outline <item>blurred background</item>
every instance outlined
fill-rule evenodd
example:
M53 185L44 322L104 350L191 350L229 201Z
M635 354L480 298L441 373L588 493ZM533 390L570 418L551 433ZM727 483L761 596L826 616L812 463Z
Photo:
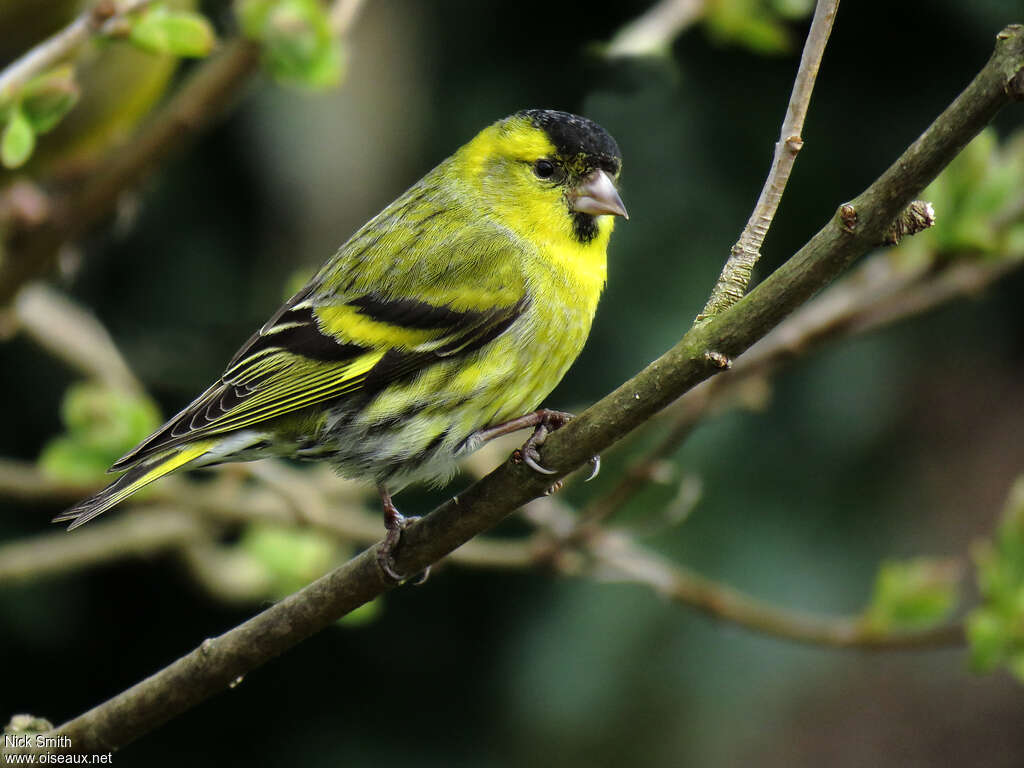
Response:
M651 5L642 1L585 3L368 0L351 32L341 88L311 94L261 80L247 89L235 109L147 181L116 221L90 232L53 282L98 317L166 416L206 387L252 330L359 225L488 123L526 106L585 113L614 134L624 154L623 196L632 217L613 236L607 289L586 350L547 405L579 411L646 365L681 337L702 305L764 182L809 19L809 4L790 0L768 32L736 36L709 22L689 27L660 59L605 59L595 49ZM441 567L423 587L396 589L365 620L324 631L224 693L115 755L116 765L190 765L559 766L1024 766L1024 688L1008 674L974 675L963 650L873 653L805 647L710 621L641 587L559 576L541 568L507 572ZM704 420L671 460L677 474L699 479L702 494L683 522L642 538L645 544L701 573L783 606L826 614L855 613L867 602L880 561L922 555L965 557L973 540L991 533L1024 459L1024 329L1019 308L1024 276L1013 273L978 295L869 335L833 344L776 375L761 408L726 411ZM1024 20L1020 0L859 1L841 6L803 133L805 144L767 242L761 276L782 262L881 172L982 67L1002 26ZM0 587L0 718L26 711L62 723L250 616L260 604L218 601L169 554ZM34 462L63 428L60 402L77 376L22 334L0 345L0 456ZM0 499L0 542L43 534L61 504ZM563 501L577 507L611 488L633 458L659 434L650 429L605 458L598 481L568 487ZM671 503L679 488L669 485L645 489L620 516L646 520ZM411 488L398 500L405 514L426 512L446 495ZM1008 108L996 125L1002 138L1019 128L1022 112ZM229 14L221 3L202 6L219 26ZM495 534L516 536L525 526L513 519Z

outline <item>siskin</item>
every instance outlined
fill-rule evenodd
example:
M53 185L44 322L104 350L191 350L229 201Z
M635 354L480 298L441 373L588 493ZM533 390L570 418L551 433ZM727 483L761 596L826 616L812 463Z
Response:
M521 451L522 460L539 472L537 447L548 432L564 423L569 415L537 407L563 376L584 346L606 277L606 251L615 216L628 216L615 186L622 166L615 139L593 121L560 111L528 109L489 126L356 232L304 287L243 345L217 382L110 468L125 473L103 490L54 518L78 528L159 477L183 468L271 457L326 460L347 476L374 480L382 498L387 536L380 555L382 568L398 580L391 555L407 522L394 506L389 495L414 481L446 482L454 472L455 462L493 437L532 426L536 429Z

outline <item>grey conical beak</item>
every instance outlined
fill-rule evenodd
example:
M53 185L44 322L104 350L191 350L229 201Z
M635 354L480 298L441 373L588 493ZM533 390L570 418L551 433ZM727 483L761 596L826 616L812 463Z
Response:
M569 197L572 210L593 215L617 215L629 219L628 214L615 186L609 175L604 170L595 170L585 177L577 187L569 193Z

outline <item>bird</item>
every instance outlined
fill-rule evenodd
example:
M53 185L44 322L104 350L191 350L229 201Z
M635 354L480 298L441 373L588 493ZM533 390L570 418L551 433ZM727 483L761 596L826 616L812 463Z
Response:
M53 518L76 529L162 476L188 468L273 457L327 461L343 476L371 481L378 487L386 536L377 556L384 573L400 582L393 555L408 521L393 504L392 495L413 482L448 483L459 459L495 437L529 427L535 430L515 456L540 473L538 448L548 433L567 422L571 414L539 407L583 349L607 278L607 250L616 217L629 218L618 189L622 160L618 144L604 128L587 118L554 109L521 110L484 128L362 227L239 349L217 381L109 468L124 473L105 488Z

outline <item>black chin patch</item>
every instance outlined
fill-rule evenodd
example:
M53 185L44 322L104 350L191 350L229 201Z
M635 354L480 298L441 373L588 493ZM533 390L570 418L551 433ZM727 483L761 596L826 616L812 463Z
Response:
M596 217L587 213L577 212L573 214L573 229L575 238L581 243L586 244L590 242L597 236L598 232Z
M596 160L614 160L616 167L621 159L621 155L618 145L608 132L592 120L566 112L554 110L531 109L522 111L515 115L530 119L534 127L544 130L554 146L559 156L569 158L582 154L589 156Z

